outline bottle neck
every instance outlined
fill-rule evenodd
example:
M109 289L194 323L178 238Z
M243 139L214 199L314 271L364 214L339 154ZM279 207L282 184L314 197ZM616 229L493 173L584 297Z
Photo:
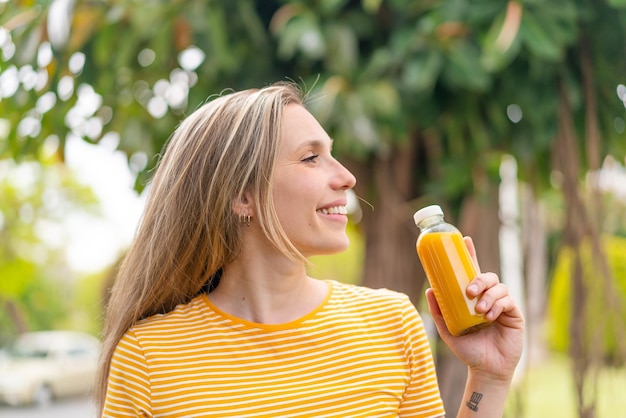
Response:
M420 230L423 230L437 224L444 222L444 218L443 215L432 215L421 220L417 225Z

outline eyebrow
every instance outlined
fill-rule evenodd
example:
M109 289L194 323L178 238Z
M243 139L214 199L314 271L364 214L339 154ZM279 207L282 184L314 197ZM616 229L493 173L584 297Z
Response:
M300 153L311 149L316 150L322 150L326 147L332 154L333 142L334 142L332 138L328 137L330 141L326 141L326 139L322 139L315 137L315 138L307 140L301 143L290 149L285 149L285 152L292 153Z
M325 147L327 143L326 142L325 140L317 139L313 139L305 142L298 147L299 148L316 147L318 148ZM334 139L329 137L330 143L331 150L334 143Z

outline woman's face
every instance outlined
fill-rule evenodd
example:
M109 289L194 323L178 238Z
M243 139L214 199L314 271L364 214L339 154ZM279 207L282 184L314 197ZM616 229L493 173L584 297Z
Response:
M273 188L273 198L279 220L287 235L295 245L306 257L323 254L330 254L345 250L350 243L346 234L347 215L346 208L347 200L346 191L354 187L357 179L331 155L332 140L313 116L302 105L290 104L284 108L282 135L274 177Z

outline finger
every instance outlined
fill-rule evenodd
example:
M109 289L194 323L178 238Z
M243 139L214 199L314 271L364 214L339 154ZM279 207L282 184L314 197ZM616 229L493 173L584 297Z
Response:
M523 317L515 301L509 293L507 295L496 300L488 312L485 313L485 316L488 320L493 321L506 322L510 320L521 320L523 323Z
M480 274L480 267L478 261L475 247L472 238L468 236L464 236L463 239L466 246L472 259L477 270Z
M500 283L498 276L494 273L488 272L486 273L482 273L472 280L466 289L466 293L469 298L474 298L478 296L487 290L495 286Z
M480 297L475 307L477 313L488 313L494 310L495 306L500 300L509 296L508 288L503 284L498 283L498 284L494 286L487 289ZM496 313L499 315L501 312Z
M488 316L493 316L493 320L509 328L524 329L525 325L525 319L519 307L513 298L509 294L509 296L500 300L495 304L499 306L500 311L498 314L498 309L494 310L494 314L487 313Z
M435 296L434 292L432 288L428 288L425 293L428 304L429 309L431 316L442 339L448 338L446 336L451 336L444 321L443 316Z

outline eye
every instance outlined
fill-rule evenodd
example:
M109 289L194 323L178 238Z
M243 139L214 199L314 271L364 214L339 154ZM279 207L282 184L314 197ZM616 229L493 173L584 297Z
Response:
M315 154L300 160L303 162L311 163L315 162L319 155Z

